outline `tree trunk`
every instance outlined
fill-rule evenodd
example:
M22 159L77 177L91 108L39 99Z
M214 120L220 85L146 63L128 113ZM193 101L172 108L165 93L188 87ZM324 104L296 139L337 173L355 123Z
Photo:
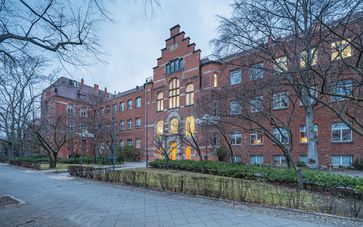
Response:
M13 160L14 158L14 150L13 143L9 143L8 156L8 160Z
M314 123L313 118L314 120L313 113L313 107L311 103L308 104L305 109L306 123L306 129L308 146L307 157L307 166L310 168L315 169L319 167L318 156L317 150L316 141L314 130Z
M53 154L48 157L50 157L49 162L49 168L52 169L56 168L57 162L57 155L58 155L57 153L53 153Z

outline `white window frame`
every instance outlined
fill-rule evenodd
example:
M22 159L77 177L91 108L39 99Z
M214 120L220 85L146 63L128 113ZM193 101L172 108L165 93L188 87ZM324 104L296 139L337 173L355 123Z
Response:
M340 123L335 123L331 124L331 142L336 143L348 143L353 141L353 134L352 129L348 127L348 125L342 122L338 122ZM343 140L343 130L350 130L350 139L348 140ZM334 140L333 135L333 131L336 131L334 130L339 130L340 134L339 136L339 140Z
M133 146L132 141L132 139L127 139L127 144L130 148L131 147Z
M135 149L141 149L141 138L136 138L135 141Z
M287 164L286 157L283 155L273 155L273 164L276 165L280 165L278 166L285 165ZM279 162L274 162L277 160ZM276 158L278 159L275 159Z
M352 80L341 80L343 81L339 81L332 83L332 92L331 101L334 102L339 101L347 99L346 98L337 96L333 96L335 95L339 95L346 96L352 94L353 88Z
M300 126L299 129L299 142L302 143L307 143L307 142L302 141L302 136L301 138L302 133L306 133L305 134L307 138L307 134L306 125L302 125L304 126ZM314 124L314 127L315 139L319 138L318 137L318 125Z
M289 99L288 92L286 91L282 92L281 92L273 94L273 110L287 109L289 106Z
M141 129L141 118L136 118L135 121L135 128L139 129L140 127Z
M348 167L352 166L353 160L353 156L351 155L331 155L331 159L330 162L332 167L340 167L340 166L344 167ZM343 159L345 156L345 158L349 157L350 160L348 165L343 163ZM341 159L339 160L339 164L333 164L333 158L337 158Z
M132 110L133 106L133 100L131 99L130 98L127 102L127 106L128 110Z
M121 120L119 124L120 128L120 131L124 131L125 127L124 129L124 120Z
M125 110L125 102L120 102L120 112L124 112Z
M260 62L261 63L258 63L251 65L250 70L250 77L249 75L250 80L255 80L264 78L264 63Z
M264 107L263 96L258 96L254 98L249 101L250 111L252 113L256 113L264 111Z
M141 106L141 101L142 101L141 97L137 97L135 100L135 106L136 108L140 108Z
M132 119L128 119L127 122L127 128L128 130L132 129Z
M264 156L262 155L250 155L250 164L255 165L260 165L264 163Z
M240 115L242 112L242 108L240 104L237 100L231 100L229 103L229 109L230 115L235 115L233 116Z
M274 138L282 144L289 144L290 140L289 134L289 130L285 128L280 128L276 127L274 128L273 129L273 134ZM287 141L288 142L283 142L282 140L285 136Z
M229 76L229 82L230 86L236 85L241 83L242 81L242 70L240 69L234 69L236 70L231 70Z
M232 131L230 134L230 139L231 145L241 145L242 143L242 135L241 131L235 130L237 131ZM240 139L240 143L237 143L238 139L239 137Z
M255 129L251 131L250 134L250 145L256 146L257 145L263 145L263 130L261 129ZM254 140L257 140L260 135L261 137L261 143L252 143L252 138L255 137L256 139Z

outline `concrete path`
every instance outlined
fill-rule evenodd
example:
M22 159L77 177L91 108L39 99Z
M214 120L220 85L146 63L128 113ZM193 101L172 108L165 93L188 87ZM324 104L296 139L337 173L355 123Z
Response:
M303 226L359 226L363 222L358 222L284 210L234 204L229 202L221 202L209 199L193 197L169 193L153 191L126 186L70 177L65 174L59 174L39 172L18 167L0 164L0 195L11 195L26 202L26 204L6 207L0 207L0 226L127 226L292 226L296 227Z

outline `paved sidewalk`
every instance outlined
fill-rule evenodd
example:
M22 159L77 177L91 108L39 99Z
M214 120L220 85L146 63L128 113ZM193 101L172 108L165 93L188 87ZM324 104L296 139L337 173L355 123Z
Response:
M22 168L5 165L0 165L0 195L11 195L26 202L26 204L3 208L0 208L0 226L15 226L19 224L23 226L58 226L292 226L296 227L303 226L361 226L362 222L355 222L347 220L277 209L272 209L256 206L236 205L230 202L219 202L214 200L155 191L77 178L70 177L65 174L43 173L31 171Z

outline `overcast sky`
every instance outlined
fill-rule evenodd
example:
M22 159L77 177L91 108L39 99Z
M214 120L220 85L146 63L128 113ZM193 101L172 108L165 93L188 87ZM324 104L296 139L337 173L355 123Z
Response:
M114 23L108 23L102 26L99 30L101 49L106 55L102 57L109 63L105 64L99 64L80 69L70 69L73 79L79 80L83 77L86 84L93 86L94 83L99 84L102 89L106 86L109 91L114 91L121 92L143 84L146 77L152 76L152 69L156 64L156 59L160 57L161 53L161 49L165 47L165 41L169 36L169 29L178 23L182 30L191 38L191 42L195 42L197 48L202 50L202 57L212 53L212 48L209 42L216 37L216 31L218 24L218 20L216 15L221 15L228 16L231 11L230 4L232 0L160 0L161 8L156 8L153 16L150 16L150 11L146 14L141 3L136 4L131 1L117 1L111 6L110 10L115 21Z

